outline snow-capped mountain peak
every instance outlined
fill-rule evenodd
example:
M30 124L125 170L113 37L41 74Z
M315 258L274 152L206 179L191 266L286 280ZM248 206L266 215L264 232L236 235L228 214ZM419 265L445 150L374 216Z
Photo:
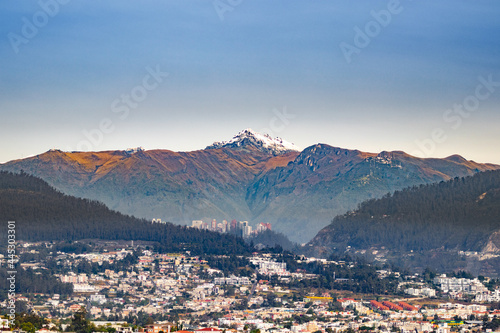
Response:
M273 138L267 134L263 134L256 132L249 128L248 128L235 135L230 141L225 141L215 142L211 145L207 147L207 149L230 148L253 146L263 151L276 155L284 154L284 153L292 151L299 151L297 146L278 137Z

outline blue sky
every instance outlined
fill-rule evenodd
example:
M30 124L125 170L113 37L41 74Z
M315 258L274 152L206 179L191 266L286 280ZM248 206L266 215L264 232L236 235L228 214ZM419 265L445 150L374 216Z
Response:
M342 147L367 151L400 150L426 157L444 157L456 153L477 161L500 163L500 19L500 3L496 1L352 1L247 0L185 1L112 1L43 0L26 2L6 1L0 2L0 141L0 162L34 155L52 148L67 150L106 150L142 146L147 149L162 148L179 151L201 149L214 141L228 139L241 130L248 127L282 137L302 148L320 142ZM358 48L348 62L340 46L347 44ZM369 40L369 45L355 44L356 26ZM391 13L382 24L375 20L373 13ZM466 102L470 111L447 111ZM149 72L169 73L156 82ZM122 97L133 93L132 107L124 103ZM35 24L36 33L26 34L26 25ZM480 99L475 97L478 90L485 96ZM218 12L214 3L227 10Z

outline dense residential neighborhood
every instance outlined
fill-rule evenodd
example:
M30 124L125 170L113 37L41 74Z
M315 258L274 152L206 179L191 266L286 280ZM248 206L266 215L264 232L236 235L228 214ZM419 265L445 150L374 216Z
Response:
M61 245L41 242L36 243L20 242L18 270L39 274L50 269L57 284L71 288L54 287L46 292L38 292L36 286L26 291L21 285L16 295L16 314L19 321L29 315L42 318L44 322L37 327L18 322L20 328L31 332L74 331L76 319L82 315L88 323L87 331L167 333L172 331L207 332L239 331L244 332L327 332L372 331L424 332L475 331L498 324L499 308L499 290L493 279L484 278L450 277L443 275L428 276L392 271L387 268L376 270L377 279L394 281L396 288L393 293L379 294L350 292L348 285L356 282L356 278L332 277L339 289L327 289L316 283L323 276L300 269L290 269L286 261L293 266L299 264L356 269L358 263L297 256L294 263L279 253L255 252L246 259L247 265L231 272L220 265L231 257L204 258L186 253L159 253L145 243L100 241L99 245L88 249L78 242ZM6 315L1 323L3 330L10 330L12 326ZM7 299L0 304L7 309ZM3 257L2 268L7 263ZM58 293L56 289L69 291Z

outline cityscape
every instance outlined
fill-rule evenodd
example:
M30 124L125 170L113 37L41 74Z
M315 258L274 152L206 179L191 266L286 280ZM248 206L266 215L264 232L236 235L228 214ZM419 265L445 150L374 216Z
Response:
M270 223L259 223L255 228L250 225L248 221L238 221L234 219L229 222L227 220L223 220L218 223L216 219L213 219L209 222L205 222L202 220L193 220L190 227L195 228L199 230L206 230L221 233L231 233L238 236L242 237L247 238L253 235L258 235L258 234L267 230L272 230L272 227ZM152 219L152 223L166 224L166 222L161 219L157 218L158 219Z
M268 230L272 230L271 223L260 223L254 228L250 225L248 221L238 221L234 219L229 222L227 220L223 220L218 224L215 218L209 223L204 222L201 220L193 220L191 226L193 228L204 230L208 230L223 233L232 233L242 237L249 237L252 235L256 235L264 231Z
M63 285L71 287L61 293L30 290L16 295L16 301L32 314L43 318L39 332L54 332L71 329L77 313L85 313L93 331L112 332L165 332L182 331L197 332L209 330L215 332L257 330L261 332L342 332L353 330L444 332L484 329L500 315L500 308L492 308L487 304L500 304L500 290L494 280L486 278L462 278L443 275L426 276L382 269L376 270L377 279L393 284L395 293L369 295L341 289L357 280L344 277L335 278L332 282L339 290L329 291L314 284L322 276L300 269L290 270L285 261L306 266L314 263L322 267L330 267L341 274L342 268L354 268L361 263L320 259L305 256L295 257L292 262L284 254L255 253L248 257L246 269L235 274L211 264L214 257L207 260L184 253L161 254L152 250L145 244L99 241L93 245L95 250L79 254L55 250L58 244L19 242L19 258L33 258L48 253L46 259L21 262L20 269L49 269L60 272L54 275ZM9 329L9 319L1 319L2 329ZM311 287L297 288L297 284L309 282ZM7 263L3 257L2 266ZM3 300L2 307L8 306Z

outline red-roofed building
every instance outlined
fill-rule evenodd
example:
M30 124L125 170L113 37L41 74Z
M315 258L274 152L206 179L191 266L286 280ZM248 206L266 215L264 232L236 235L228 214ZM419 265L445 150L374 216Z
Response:
M83 306L78 304L74 304L70 306L69 309L70 311L75 312L79 310L81 310L79 309Z
M344 309L350 305L356 303L357 301L351 298L341 298L336 300L341 303L341 305Z
M201 328L203 329L199 329L194 332L197 333L211 333L211 332L215 333L222 332L222 331L216 328Z

